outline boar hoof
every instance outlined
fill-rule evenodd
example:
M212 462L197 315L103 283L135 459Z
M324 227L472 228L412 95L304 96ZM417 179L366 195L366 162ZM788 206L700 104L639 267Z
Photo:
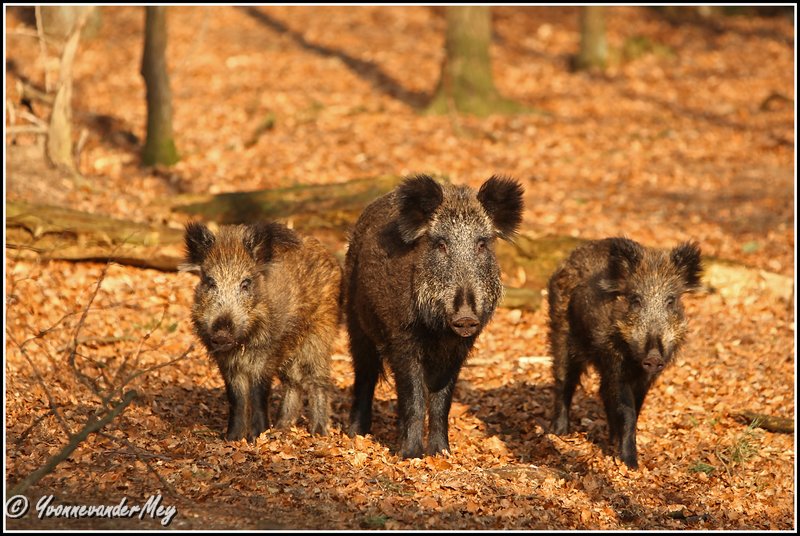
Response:
M557 419L552 426L552 432L556 435L566 435L570 433L569 426L569 422L565 419Z
M318 423L311 426L310 433L313 435L323 436L327 436L328 432L327 425Z
M423 450L421 446L415 446L413 447L406 447L401 450L401 456L403 459L420 458L423 456Z

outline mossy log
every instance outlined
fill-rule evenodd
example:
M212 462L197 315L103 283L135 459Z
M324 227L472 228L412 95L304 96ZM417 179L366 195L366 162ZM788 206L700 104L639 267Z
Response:
M792 419L758 413L750 411L741 411L733 416L738 420L754 427L758 427L773 432L790 434L794 433L794 423Z
M81 261L113 261L122 264L166 270L176 270L183 254L183 230L122 220L59 207L21 202L6 202L6 247L18 251L19 256L36 255L45 259L57 259Z
M174 271L183 260L183 233L181 229L114 219L57 207L16 202L6 204L7 247L24 254L34 252L43 258L55 259L113 261L118 263ZM173 210L193 215L195 219L223 224L240 223L261 219L273 219L287 223L296 229L320 238L343 261L348 234L357 218L369 202L395 187L403 178L396 176L384 176L338 184L302 186L251 192L238 192L200 196L182 196L172 199ZM506 287L503 307L537 310L549 277L567 255L586 240L567 236L535 236L522 232L510 243L498 241L497 254ZM791 302L794 285L793 278L709 257L704 257L704 284L706 289L727 298L752 293L765 293Z
M248 222L263 218L291 220L294 228L303 231L326 229L338 233L346 231L355 221L365 207L373 200L394 188L404 179L395 174L352 180L344 183L315 185L299 185L283 188L261 190L246 192L234 192L211 195L183 195L168 199L173 211L190 215L206 221L214 221L221 224L234 224ZM443 182L447 179L439 177Z

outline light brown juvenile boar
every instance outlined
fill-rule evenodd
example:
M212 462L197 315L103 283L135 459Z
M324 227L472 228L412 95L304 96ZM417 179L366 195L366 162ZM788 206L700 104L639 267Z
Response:
M199 274L201 280L196 287L192 315L194 330L216 363L223 377L229 404L227 440L254 439L270 426L268 405L273 377L278 376L286 389L278 414L277 427L289 427L296 422L302 407L302 392L308 392L310 409L309 428L312 433L326 435L328 426L331 346L337 334L340 314L340 291L341 269L335 258L315 238L303 237L279 223L259 223L250 225L222 226L216 235L201 223L189 223L186 228L187 261L181 269Z

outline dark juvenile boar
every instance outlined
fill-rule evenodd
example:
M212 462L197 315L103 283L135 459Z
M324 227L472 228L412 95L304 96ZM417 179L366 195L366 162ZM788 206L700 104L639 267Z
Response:
M687 326L681 301L682 294L699 288L701 272L700 250L696 243L684 243L668 252L644 247L627 238L610 238L588 243L576 249L552 276L549 282L550 336L555 384L553 431L557 434L569 433L569 406L581 374L589 361L595 365L601 376L600 393L604 403L611 443L617 442L623 461L631 468L637 468L636 423L647 392L655 379L670 362L684 341Z
M301 394L305 391L309 394L310 430L316 434L326 434L328 425L331 345L338 331L341 270L338 263L317 240L303 237L279 223L260 223L247 226L223 226L215 236L204 224L190 223L186 228L187 263L181 269L200 274L192 310L194 330L217 364L224 379L229 406L229 417L226 439L255 438L270 426L268 404L272 380L277 375L285 386L285 394L280 407L277 426L288 427L295 423L302 406Z
M365 435L370 429L374 389L385 360L394 374L399 411L400 453L403 458L421 457L423 453L423 429L427 402L429 427L428 454L449 451L448 418L453 392L461 366L479 334L493 314L502 293L500 274L494 251L496 237L512 237L521 220L523 203L521 186L511 179L492 177L484 183L477 194L467 186L440 185L430 177L422 175L407 179L396 189L373 202L366 208L356 224L347 252L343 282L346 314L355 378L349 433Z

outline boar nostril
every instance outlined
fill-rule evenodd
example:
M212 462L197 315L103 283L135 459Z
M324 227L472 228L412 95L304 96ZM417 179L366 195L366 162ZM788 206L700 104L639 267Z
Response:
M231 333L227 331L223 330L217 330L212 333L211 337L211 341L214 346L217 350L223 350L231 348L235 343L234 339Z
M644 369L650 372L655 372L659 371L663 369L665 365L663 360L659 357L649 357L644 360L642 364Z
M470 336L476 333L479 325L478 319L472 315L468 315L466 316L460 316L451 322L451 327L459 336L466 337Z

